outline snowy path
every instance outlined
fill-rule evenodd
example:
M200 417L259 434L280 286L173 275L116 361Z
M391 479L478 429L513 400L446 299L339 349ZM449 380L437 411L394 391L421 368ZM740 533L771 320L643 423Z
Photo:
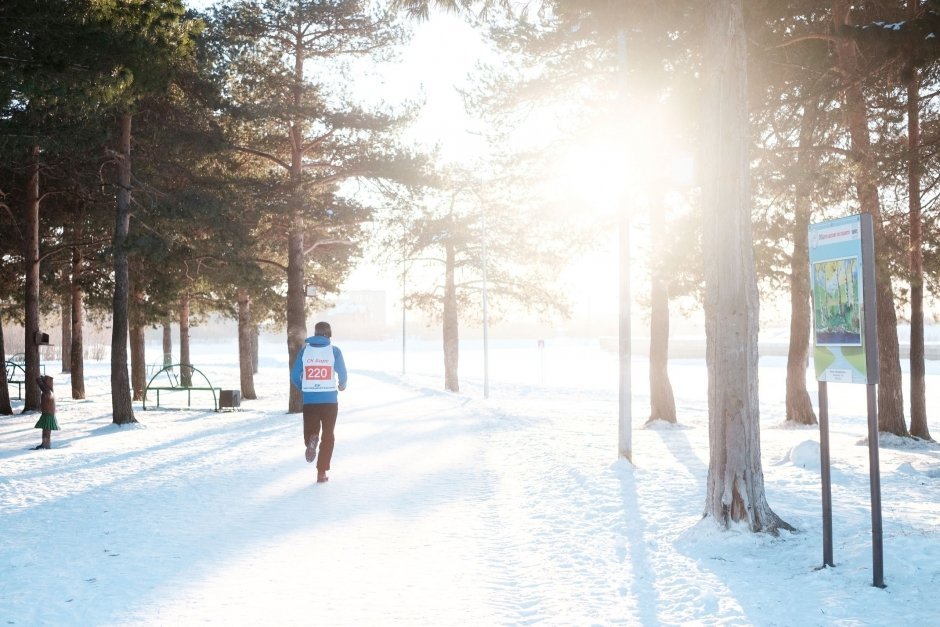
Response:
M795 446L811 444L817 430L781 429L772 399L762 421L765 477L771 506L802 532L777 538L698 525L707 473L707 424L700 362L673 364L681 425L648 428L634 415L634 466L615 460L616 420L614 393L609 390L498 382L489 401L479 401L473 378L464 394L439 393L436 375L392 376L374 353L375 370L354 369L341 405L331 483L316 486L314 466L304 463L299 415L284 414L284 363L263 370L255 382L263 397L232 413L160 410L138 413L142 426L119 429L110 424L106 368L87 381L94 394L87 401L60 400L61 424L52 451L29 451L38 436L28 416L0 419L0 620L10 625L381 625L805 625L928 624L933 616L930 592L938 583L940 512L935 494L940 448L882 448L887 590L871 588L865 447L858 444L865 424L836 412L833 426L836 569L820 570L819 472L786 459ZM215 381L228 376L223 363L211 375ZM761 380L774 384L779 366Z
M370 624L378 616L401 624L653 624L656 614L650 582L636 581L634 563L649 559L636 518L637 499L631 467L611 463L610 446L599 433L579 447L585 425L561 415L507 420L500 412L466 397L404 386L395 376L361 372L343 398L332 482L314 485L314 467L303 462L299 418L246 403L246 411L223 414L155 410L139 414L144 426L120 429L108 425L98 413L87 416L86 432L57 440L58 448L43 454L17 451L31 459L20 475L2 482L3 501L19 511L5 511L5 532L26 540L9 559L50 583L37 604L30 600L38 591L7 582L2 589L5 599L32 610L13 624L186 624L209 622L236 624Z

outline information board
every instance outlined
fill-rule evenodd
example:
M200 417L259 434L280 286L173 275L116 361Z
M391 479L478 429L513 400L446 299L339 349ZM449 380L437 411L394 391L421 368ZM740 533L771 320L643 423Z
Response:
M863 214L809 225L809 255L814 327L814 362L817 381L871 384L879 383L875 302L874 248L871 215Z

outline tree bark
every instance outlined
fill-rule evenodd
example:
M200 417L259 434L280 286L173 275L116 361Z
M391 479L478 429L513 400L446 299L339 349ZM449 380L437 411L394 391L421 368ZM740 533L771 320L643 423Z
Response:
M288 367L292 367L302 348L307 335L304 268L304 223L302 193L303 163L303 141L304 135L302 122L299 114L290 124L291 165L290 176L292 200L288 244L288 262L287 279L288 283L287 304L287 336L289 358ZM295 111L299 109L303 103L304 90L303 83L304 48L302 41L297 41L295 46L294 81L292 96ZM288 413L298 413L302 411L303 401L301 392L290 384L288 379L289 399Z
M454 392L459 392L458 366L459 356L459 332L457 294L455 279L455 256L454 245L448 241L445 245L446 254L445 285L443 304L443 349L444 355L445 389Z
M839 37L836 44L839 65L848 83L844 90L846 124L850 135L852 152L857 166L854 170L856 190L861 211L872 216L876 255L877 329L879 352L880 379L878 387L878 416L879 430L901 436L909 436L904 417L902 381L899 344L897 334L897 318L887 257L876 253L889 248L882 221L881 205L874 176L875 168L869 132L867 104L859 80L858 52L854 40L846 37ZM850 23L848 0L832 0L833 25L837 29Z
M674 395L668 373L669 311L667 278L663 271L663 264L653 258L651 276L651 290L649 376L651 411L648 421L661 420L672 423L677 423ZM653 250L662 250L665 237L665 204L660 193L656 195L660 200L656 206L650 206L650 237Z
M70 373L71 367L71 290L69 276L65 271L65 287L61 295L60 300L61 359L62 369L62 373Z
M131 376L133 395L133 400L138 401L142 401L146 387L145 328L135 323L130 329Z
M130 221L131 183L131 138L132 116L129 112L120 116L120 154L118 158L119 169L115 226L112 246L113 250L114 282L111 354L111 388L113 415L113 423L120 425L137 422L133 409L128 370L129 278L127 243Z
M171 325L166 321L162 326L162 346L163 352L162 363L164 367L172 365L172 338Z
M251 341L251 349L252 371L253 374L258 374L259 370L259 346L260 330L257 324L252 324Z
M777 532L780 528L793 529L772 511L766 499L761 461L758 392L758 300L751 232L748 147L748 118L746 88L746 47L742 0L708 0L706 8L704 75L705 93L704 148L708 155L703 181L706 341L708 388L710 455L704 515L724 527L743 521L753 531Z
M2 325L2 316L0 316L0 362L5 365L0 370L0 415L12 415L13 413L6 375L5 362L6 364L5 347Z
M179 308L179 334L180 356L180 385L187 388L192 386L192 376L190 350L190 337L189 328L190 306L189 294L185 292L181 294Z
M71 323L72 327L71 334L71 390L73 399L85 399L83 366L84 362L83 328L84 320L84 291L82 286L83 268L83 261L81 249L77 246L72 248L71 267Z
M806 375L809 362L811 316L810 307L810 295L808 229L811 219L813 178L812 173L818 162L812 156L815 129L818 118L818 102L806 103L800 129L797 162L795 170L795 213L793 227L793 250L790 267L791 318L786 380L786 420L793 423L808 425L817 424L817 419L806 385Z
M241 397L245 399L256 399L257 397L254 387L252 367L252 347L251 336L253 329L250 312L250 299L246 290L238 289L238 339Z
M133 400L138 401L143 400L146 386L145 326L141 322L144 303L144 295L140 290L137 282L132 280L129 288L132 295L132 308L129 314L130 318L131 385L133 393Z
M287 320L289 364L294 364L302 348L307 335L305 308L303 248L303 216L297 211L294 217L289 237L288 270ZM301 393L294 386L290 384L288 413L298 413L302 411L303 401Z
M40 168L39 164L40 150L38 145L33 145L30 152L27 173L25 209L26 213L26 245L24 261L25 265L25 312L24 337L25 371L24 412L40 410L40 390L35 383L40 374L40 353L36 338L39 328L40 266L39 253L39 212Z
M909 257L911 318L910 323L910 350L909 357L911 409L910 434L916 437L932 441L927 422L926 399L926 370L925 365L922 246L923 223L921 201L921 184L922 166L920 156L920 118L919 95L921 80L917 69L913 69L912 77L907 85L908 149L909 224ZM916 17L918 1L910 0L908 4L912 17Z

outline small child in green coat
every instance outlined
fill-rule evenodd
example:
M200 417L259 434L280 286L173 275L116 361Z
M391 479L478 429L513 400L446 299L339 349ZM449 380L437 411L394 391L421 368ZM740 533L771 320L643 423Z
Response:
M53 378L48 375L37 377L37 382L41 391L41 416L35 425L35 428L42 429L42 442L34 448L36 449L51 449L51 431L60 429L55 416L56 411L54 394L53 389Z

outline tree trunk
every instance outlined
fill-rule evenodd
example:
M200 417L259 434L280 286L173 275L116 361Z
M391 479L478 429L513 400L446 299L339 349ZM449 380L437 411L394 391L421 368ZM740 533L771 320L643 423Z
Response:
M163 354L162 363L164 367L172 365L172 336L170 323L166 322L162 324L162 344Z
M457 294L455 280L455 256L454 245L448 241L445 245L446 251L445 287L443 305L443 349L444 355L445 389L454 392L459 392L458 368L459 352L459 332Z
M818 102L806 103L801 122L794 188L795 198L795 213L793 227L793 249L790 266L791 317L786 382L786 421L810 426L818 423L806 385L806 375L809 362L810 332L811 325L808 235L808 228L811 219L813 178L812 174L818 162L812 156L815 129L818 117Z
M709 0L706 5L705 88L704 152L709 155L703 177L705 295L710 455L704 515L724 527L735 522L746 522L750 530L776 533L780 528L793 529L771 510L765 495L760 446L758 390L758 298L752 246L748 154L748 119L746 89L746 49L742 0Z
M146 384L145 329L142 325L134 324L130 329L131 374L131 379L133 394L133 400L138 401L143 400Z
M304 266L304 222L302 193L304 132L300 113L297 118L291 121L289 130L291 150L291 162L290 177L292 200L288 242L287 298L288 368L292 367L302 348L307 335ZM296 111L301 107L304 99L303 76L304 53L303 43L299 41L295 45L294 81L292 88L292 100ZM298 413L302 411L303 401L301 392L290 384L288 379L289 399L288 413Z
M131 385L133 393L133 401L143 401L146 385L145 326L141 323L144 304L144 295L140 290L138 281L132 280L129 288L132 295L132 308L129 314L130 320Z
M251 323L250 306L250 299L246 290L238 289L238 339L241 397L245 399L256 399L257 397L254 387L252 368L252 348L251 336L253 328Z
M12 415L13 413L6 375L6 366L0 369L0 415ZM0 316L0 362L6 364L5 348L2 325L2 316Z
M649 421L660 420L672 423L677 423L674 395L668 373L669 311L667 277L663 273L663 264L656 259L652 259L651 283L649 377L651 410ZM652 250L663 250L665 235L665 204L662 200L662 193L653 192L659 200L656 206L650 206L650 237Z
M120 153L118 157L119 175L117 195L115 228L112 247L113 251L114 281L111 354L111 390L113 414L113 423L120 425L137 422L133 409L128 371L129 275L127 243L130 221L131 181L131 135L132 115L124 112L120 119Z
M912 436L932 440L928 428L926 406L926 383L924 333L922 242L923 223L921 207L921 180L922 168L920 156L920 145L919 94L921 81L917 69L913 69L912 77L907 86L908 148L909 223L909 255L911 320L910 325L910 384L911 408L910 431ZM918 2L909 0L909 6L912 16L916 16Z
M879 352L880 380L878 387L878 416L879 430L901 436L909 436L904 417L902 381L895 306L887 257L877 252L889 249L882 222L881 207L874 176L875 166L871 151L867 106L859 79L858 55L854 39L838 38L836 46L840 68L848 83L844 91L846 124L851 138L852 153L857 167L853 168L860 210L872 216L875 250L877 306L877 329ZM835 29L850 24L848 0L832 0L833 21Z
M61 357L62 373L70 373L71 367L71 290L69 277L67 272L64 272L65 278L65 284L60 300Z
M189 319L190 315L190 305L189 294L185 292L181 294L179 306L179 334L180 356L180 385L187 388L192 386L192 376L190 350Z
M289 364L293 365L297 358L302 348L307 335L305 308L303 249L303 218L298 211L295 216L289 237L288 268L287 321ZM302 411L303 401L301 393L294 386L290 385L288 413L297 413Z
M260 330L258 324L253 324L251 334L251 349L252 371L253 374L258 374L259 370L259 344Z
M25 313L24 336L25 373L23 413L40 409L40 391L35 382L40 374L40 353L36 338L39 328L40 266L39 253L39 208L40 168L39 164L40 150L38 145L33 145L30 152L26 186L26 245L24 261L25 265Z
M82 286L83 270L83 261L81 249L77 246L72 248L71 269L71 323L72 327L71 334L71 390L73 399L85 399L83 366L84 362L83 330L84 318L84 291Z

